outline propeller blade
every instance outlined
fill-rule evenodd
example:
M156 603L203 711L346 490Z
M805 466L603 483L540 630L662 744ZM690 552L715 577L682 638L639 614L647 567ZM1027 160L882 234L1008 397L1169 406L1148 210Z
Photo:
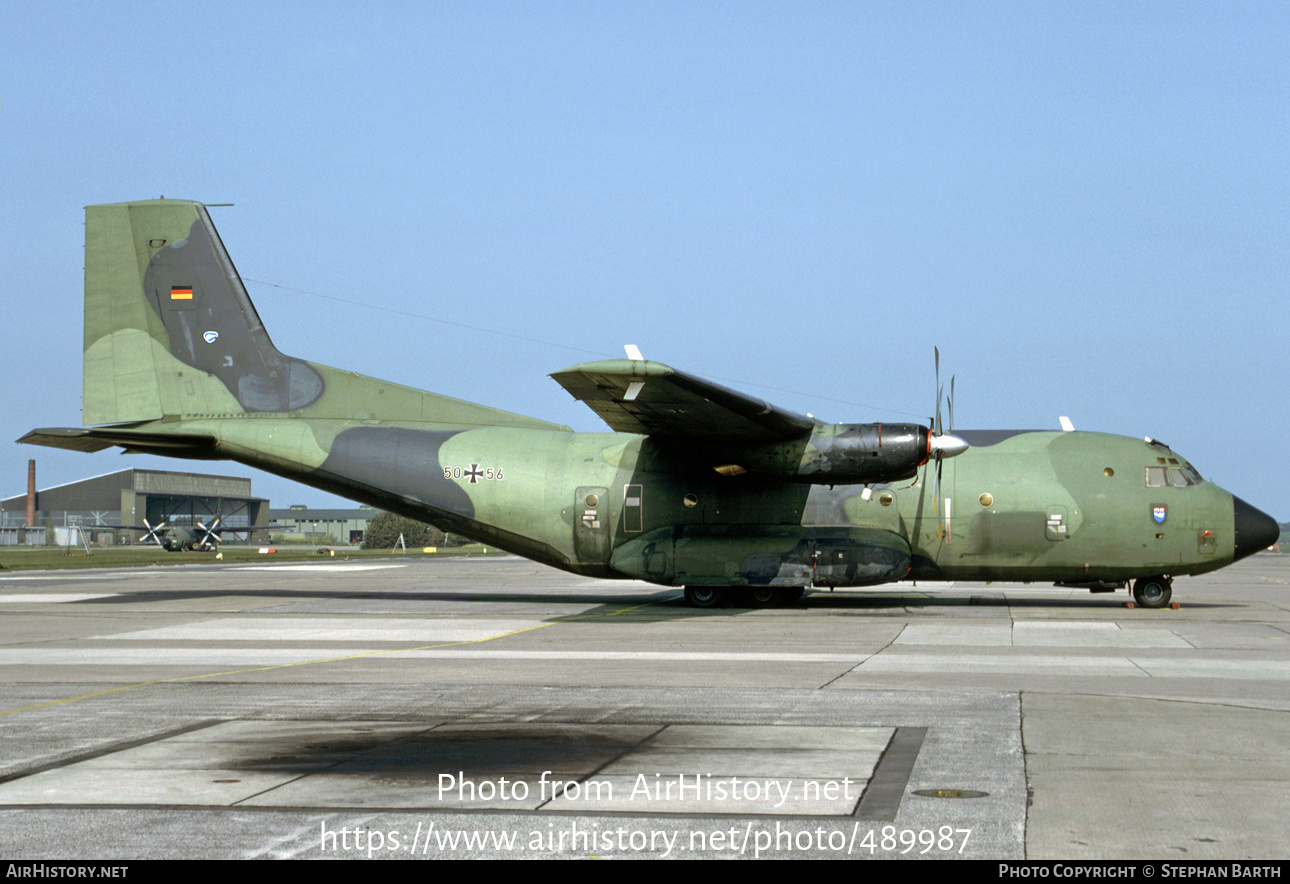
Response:
M221 542L217 529L222 517L217 517L209 528L199 520L197 524L204 534L199 541L199 546L206 546L210 544L212 539L216 545Z
M934 489L934 510L939 516L940 512L940 486L942 471L942 459L939 453L935 456Z
M143 521L147 530L144 537L144 542L151 540L156 543L159 547L165 548L164 544L157 533L159 526L154 527L145 518Z
M950 396L947 401L947 405L949 425L949 430L952 434L955 425L954 420L954 416L953 405L955 397L954 389L955 387L955 376L951 375Z
M933 433L939 435L942 431L941 408L941 401L943 392L943 388L940 384L939 379L939 349L934 346L935 378L937 390L936 399L936 407L933 428Z
M943 539L945 527L943 513L941 512L940 499L940 491L942 460L939 454L935 457L936 463L933 484L933 495L934 511L937 516L937 539Z
M946 401L950 432L945 432L942 422L941 400L945 391L939 380L939 347L934 347L935 374L937 389L936 409L929 440L929 459L935 459L935 471L933 477L933 509L938 519L937 538L950 543L949 511L950 499L941 499L941 482L944 458L957 456L968 449L968 443L961 438L953 435L954 423L953 405L955 397L955 375L951 376L949 397Z

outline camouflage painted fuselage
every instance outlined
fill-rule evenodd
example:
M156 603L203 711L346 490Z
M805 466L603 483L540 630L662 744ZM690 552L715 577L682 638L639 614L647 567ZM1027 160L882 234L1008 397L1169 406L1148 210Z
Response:
M1148 488L1145 471L1160 459L1181 461L1172 451L1140 440L1095 433L959 433L974 443L970 450L944 464L939 510L924 472L913 482L876 486L867 500L858 486L829 487L767 479L751 474L725 477L644 436L517 428L369 427L310 421L303 448L329 452L315 468L263 457L265 437L221 422L198 422L190 427L217 436L224 456L415 517L557 567L589 575L633 577L674 585L868 585L906 578L1092 582L1121 581L1141 576L1203 573L1230 563L1234 556L1234 497L1211 483Z
M577 433L558 425L284 356L273 346L203 206L185 201L160 200L87 208L83 427L36 430L21 440L93 452L110 446L179 457L232 460L435 524L442 528L577 573L691 586L863 586L910 578L1054 581L1094 586L1154 575L1196 574L1221 567L1265 544L1273 520L1199 477L1183 459L1159 443L1094 433L959 431L969 448L943 460L939 494L934 496L928 459L937 440L926 429L907 425L823 425L654 363L628 359L576 366L553 376L617 429L641 427L643 432Z

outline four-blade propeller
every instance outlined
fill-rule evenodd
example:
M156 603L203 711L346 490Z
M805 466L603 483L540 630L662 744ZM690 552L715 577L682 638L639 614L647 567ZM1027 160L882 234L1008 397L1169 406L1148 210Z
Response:
M935 371L937 391L936 408L935 414L929 435L929 459L935 459L933 491L934 510L938 515L938 537L950 542L950 520L951 498L946 496L942 510L940 488L941 482L943 459L961 454L969 448L968 443L960 437L953 435L954 423L953 411L955 382L955 376L951 377L950 396L946 403L949 416L949 433L943 429L941 415L941 401L944 391L939 379L939 349L934 346Z
M150 541L154 542L163 549L167 547L161 536L157 532L165 525L152 526L145 517L143 521L146 528L146 532L141 540L142 544Z
M217 517L209 528L199 520L196 525L203 533L198 542L198 547L204 549L211 547L212 539L215 547L222 541L217 530L222 517Z

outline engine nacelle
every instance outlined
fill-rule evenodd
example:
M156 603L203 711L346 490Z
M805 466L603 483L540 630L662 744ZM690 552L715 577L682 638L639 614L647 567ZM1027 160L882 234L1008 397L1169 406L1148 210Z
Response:
M935 436L924 425L899 423L874 423L870 424L837 424L818 427L811 435L798 440L748 447L739 451L735 463L746 470L798 482L831 485L887 483L914 477L918 469L938 447L944 449L947 456L959 452L949 450L958 446L945 444L951 440L966 448L956 437L945 435Z
M929 430L923 425L875 423L871 424L841 424L823 428L811 436L805 451L792 478L814 484L868 484L896 481L914 477L919 466L926 462L929 452Z

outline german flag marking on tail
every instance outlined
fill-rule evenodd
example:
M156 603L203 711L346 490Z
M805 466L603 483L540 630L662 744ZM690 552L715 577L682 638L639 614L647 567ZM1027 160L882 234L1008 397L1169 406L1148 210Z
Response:
M193 300L193 288L190 286L172 286L170 296L170 300Z

